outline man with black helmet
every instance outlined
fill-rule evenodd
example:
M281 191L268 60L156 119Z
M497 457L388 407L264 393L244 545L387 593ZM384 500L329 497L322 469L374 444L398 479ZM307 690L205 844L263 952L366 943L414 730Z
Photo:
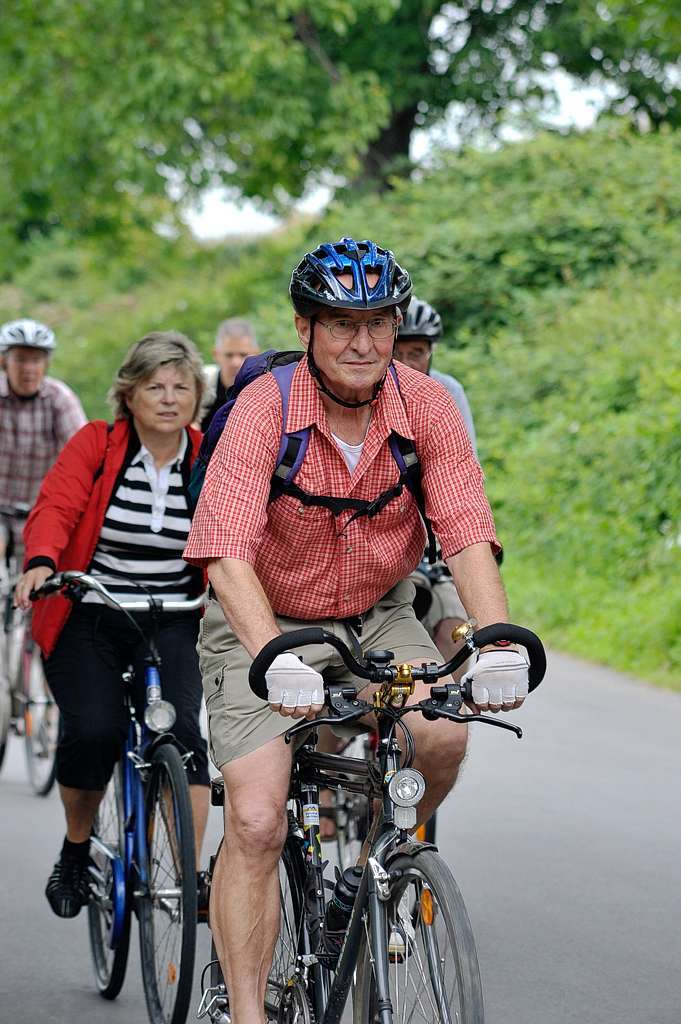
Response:
M476 435L471 409L463 386L455 377L440 372L432 368L433 349L442 336L442 321L439 313L429 304L413 295L398 330L394 353L395 358L414 369L427 374L444 386L453 397L462 416L474 450L477 456ZM452 631L467 619L467 614L446 566L441 563L431 567L425 558L410 578L416 587L415 610L445 658L450 659L458 646L452 639Z
M393 650L398 661L438 660L438 652L412 609L413 588L405 579L421 559L425 535L417 501L403 485L390 442L396 435L412 443L420 460L426 511L467 606L481 625L507 620L507 605L493 554L499 547L478 464L459 411L448 393L428 377L392 360L394 341L411 292L411 280L390 251L371 243L345 238L307 253L293 273L290 289L298 338L306 353L293 373L285 418L279 386L271 373L263 374L240 393L210 462L184 557L207 568L214 593L202 622L200 653L210 725L211 753L225 780L225 837L213 879L211 922L230 995L230 1012L238 1024L261 1024L265 983L279 925L278 859L285 837L291 749L282 738L292 718L315 718L323 701L322 671L331 664L342 679L332 648L306 648L304 664L293 651L278 656L267 673L269 706L254 697L248 685L249 663L268 641L302 625L324 624L348 644ZM425 820L453 785L466 748L466 726L415 717L416 764L427 777L428 791L419 809ZM521 706L527 691L527 664L519 652L507 649L483 652L471 673L474 700L479 709L506 710ZM293 488L269 500L282 434L308 431L310 440ZM328 497L374 509L380 498L380 512L371 515L329 506ZM423 700L427 690L418 684L412 700ZM309 503L314 496L324 496L325 505Z
M462 384L454 377L436 370L432 368L433 347L442 337L442 321L439 313L429 304L412 295L409 305L399 326L395 348L395 358L416 370L426 373L439 382L448 390L454 399L461 413L474 449L477 454L475 429L469 403Z

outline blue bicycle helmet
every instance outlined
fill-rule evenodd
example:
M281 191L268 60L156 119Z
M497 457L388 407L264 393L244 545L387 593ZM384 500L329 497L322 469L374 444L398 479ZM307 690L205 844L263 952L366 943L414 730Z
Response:
M411 281L408 272L399 266L392 251L382 248L371 240L357 241L347 236L334 243L324 243L305 255L293 272L290 285L290 296L297 314L307 317L313 315L323 307L374 309L396 306L406 310L411 293ZM341 274L351 274L353 284L348 288L338 280ZM378 280L371 286L367 280L369 274L378 274Z

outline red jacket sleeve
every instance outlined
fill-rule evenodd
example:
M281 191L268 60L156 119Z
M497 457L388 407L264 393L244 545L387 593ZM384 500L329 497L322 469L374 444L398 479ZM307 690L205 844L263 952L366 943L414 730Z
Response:
M101 468L106 451L109 431L106 421L95 421L85 425L68 441L44 479L37 499L29 516L24 530L25 556L24 567L37 558L51 561L56 569L61 554L67 546L75 528L90 500L96 476Z

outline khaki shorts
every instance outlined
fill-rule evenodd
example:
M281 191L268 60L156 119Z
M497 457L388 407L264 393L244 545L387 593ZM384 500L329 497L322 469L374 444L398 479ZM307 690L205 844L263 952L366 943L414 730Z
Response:
M432 585L431 589L432 597L432 602L428 611L422 621L430 636L434 633L439 623L445 619L459 619L464 622L468 619L468 615L462 603L454 583L451 577L445 577Z
M248 683L248 673L252 660L227 623L219 603L212 598L201 623L198 649L209 722L209 747L212 760L218 768L263 746L289 729L293 723L291 717L282 717L252 693ZM424 627L415 617L412 606L414 591L413 584L405 580L396 585L363 618L360 642L363 650L388 649L394 653L396 661L440 661L441 657ZM299 649L306 663L334 681L354 681L335 649L326 645L315 645ZM309 626L320 626L334 633L353 650L354 634L343 621L314 622L277 617L278 627L285 632Z
M464 621L468 620L468 615L460 598L453 580L449 574L444 574L434 581L418 568L407 578L415 585L417 598L416 605L417 609L422 608L425 600L430 599L430 605L425 613L419 612L421 621L432 638L440 622L446 619L457 619Z

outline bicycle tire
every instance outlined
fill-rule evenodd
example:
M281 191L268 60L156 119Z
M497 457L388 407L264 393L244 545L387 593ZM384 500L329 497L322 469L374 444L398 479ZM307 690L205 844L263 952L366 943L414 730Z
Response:
M100 872L100 878L93 874L91 881L92 897L88 905L88 927L91 952L97 988L101 996L109 1001L115 999L122 987L126 973L130 935L131 906L129 897L126 892L119 937L113 949L111 945L112 938L115 889L114 871L112 861L91 846L91 858L94 868ZM122 767L120 761L114 768L114 773L100 805L93 828L93 834L117 853L124 878L125 818L123 800Z
M6 753L11 724L12 703L9 682L6 675L6 671L9 667L6 659L4 650L0 650L0 657L3 661L0 665L0 770L2 767ZM7 637L0 635L0 645L4 646L7 642Z
M484 1024L482 989L474 937L462 896L448 867L436 852L428 849L399 855L390 862L390 869L397 877L393 883L385 918L389 941L388 971L390 980L390 993L395 1021L407 1020L414 1024ZM354 1024L375 1024L378 1020L377 999L371 953L365 932L359 953L354 1005Z
M189 1010L192 991L196 944L197 916L197 885L193 820L186 773L179 751L170 743L164 743L153 752L147 786L145 819L149 880L148 892L139 896L137 901L143 985L149 1018L152 1024L184 1024Z
M13 705L12 686L12 679L15 674L13 660L13 650L15 631L12 627L14 612L10 598L5 597L3 604L2 622L0 624L0 769L5 759L9 737L12 730Z
M304 883L305 873L300 842L295 836L289 835L282 851L279 862L280 904L280 923L265 991L265 1010L270 1019L279 1020L282 997L294 975L304 924ZM216 991L224 985L224 993L220 995L218 1011L231 1018L228 988L218 959L215 944L211 941L210 988Z
M56 779L56 757L59 729L59 712L44 675L39 651L30 634L28 625L23 638L18 671L17 690L22 696L23 732L27 770L30 784L35 795L45 797L51 792Z
M297 964L297 957L302 948L303 929L305 925L304 914L305 871L302 849L301 839L290 833L283 848L279 864L280 902L280 925L266 987L265 1008L267 1013L278 1016L282 998L287 986L293 978Z

